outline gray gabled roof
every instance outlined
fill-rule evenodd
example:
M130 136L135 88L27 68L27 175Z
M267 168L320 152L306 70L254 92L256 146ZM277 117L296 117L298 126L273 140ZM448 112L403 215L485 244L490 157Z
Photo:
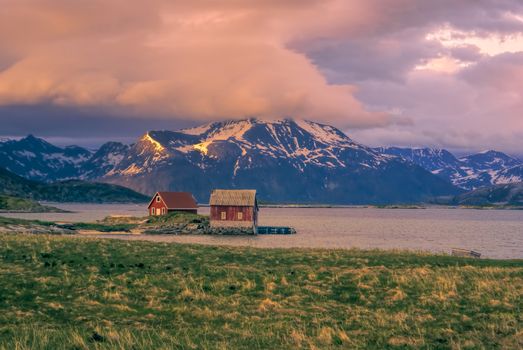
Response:
M209 200L210 205L220 205L225 206L229 205L234 206L256 206L256 190L226 190L216 189L211 193L210 202Z

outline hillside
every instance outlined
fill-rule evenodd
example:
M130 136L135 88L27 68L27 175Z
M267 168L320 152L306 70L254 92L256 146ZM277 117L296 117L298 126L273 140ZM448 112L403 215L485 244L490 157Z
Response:
M9 171L0 167L0 188L1 194L10 195L16 196L23 195L28 198L25 194L31 193L34 189L41 185L41 184L35 181L28 180Z
M46 185L39 190L38 196L40 200L62 202L106 203L144 203L149 201L150 197L134 191L126 187L110 184L89 182L78 180L67 180Z
M0 212L32 212L36 213L51 212L66 212L62 210L54 207L41 205L41 204L35 201L28 199L10 196L0 195Z
M470 205L483 206L487 205L506 206L523 206L523 182L519 182L521 183L496 185L494 186L480 188L469 192L458 195L454 198L453 203L461 205Z
M5 195L30 199L40 201L63 202L107 203L147 202L149 197L124 187L120 186L102 183L95 183L77 180L73 180L58 182L47 184L25 179L6 170L0 168L0 194Z
M238 248L45 236L0 234L0 325L0 349L327 349L516 349L521 347L523 322L520 311L523 307L523 261L505 261L459 258L400 252L345 250L275 249Z

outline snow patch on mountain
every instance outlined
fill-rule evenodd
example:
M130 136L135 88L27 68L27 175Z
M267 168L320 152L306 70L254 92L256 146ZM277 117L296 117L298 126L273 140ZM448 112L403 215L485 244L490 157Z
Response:
M183 129L179 131L184 134L193 135L201 135L209 131L213 124L214 123L208 123L210 124L206 124L196 127Z
M231 121L223 123L211 123L198 128L181 130L181 132L189 135L202 136L201 142L193 145L193 149L207 156L209 154L208 147L215 142L220 141L226 141L231 139L235 141L240 145L245 142L243 136L252 126L252 120L241 120L239 121ZM242 147L242 154L246 155L246 150ZM184 152L187 148L182 145L181 150Z
M35 158L36 156L36 154L35 153L30 151L25 150L23 151L16 151L15 154L21 157L29 158Z
M340 133L338 130L331 126L322 125L320 124L304 120L296 120L296 124L311 135L317 140L325 144L336 145L345 144L352 141L348 137Z

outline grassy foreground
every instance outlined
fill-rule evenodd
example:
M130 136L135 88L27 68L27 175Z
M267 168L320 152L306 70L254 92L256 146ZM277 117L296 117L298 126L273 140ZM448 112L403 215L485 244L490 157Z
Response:
M2 234L0 238L0 349L263 349L328 348L409 349L514 349L523 347L523 261L476 260L395 252L369 251L301 250L233 248L51 236Z

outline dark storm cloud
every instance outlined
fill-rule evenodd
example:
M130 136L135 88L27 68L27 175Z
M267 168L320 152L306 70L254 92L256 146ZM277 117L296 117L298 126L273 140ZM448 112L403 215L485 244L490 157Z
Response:
M451 56L461 61L468 62L476 62L480 60L484 56L478 47L474 45L463 45L465 46L460 46L452 48L449 51Z
M91 148L95 148L107 141L118 141L130 144L147 131L154 130L175 130L196 125L194 121L179 118L175 119L128 116L117 114L110 114L102 109L92 108L78 108L43 105L33 106L16 106L0 107L0 137L22 137L30 134L47 139L60 145L69 145L74 144Z
M356 82L369 79L403 81L408 73L417 65L422 64L430 58L436 57L445 50L438 42L426 42L425 33L415 30L406 30L400 32L360 39L322 39L301 43L295 43L295 49L303 51L319 66L331 82L336 83Z

